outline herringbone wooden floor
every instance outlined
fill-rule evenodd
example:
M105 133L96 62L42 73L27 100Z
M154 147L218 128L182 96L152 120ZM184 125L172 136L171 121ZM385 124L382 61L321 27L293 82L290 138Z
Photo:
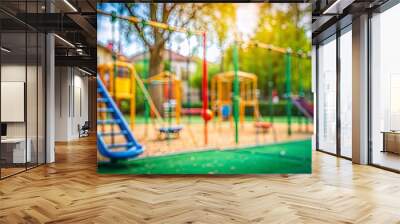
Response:
M313 175L217 176L103 176L96 174L96 146L94 138L87 138L83 141L57 146L57 163L40 167L10 178L0 181L0 223L169 223L173 224L182 223L383 223L400 223L400 175L381 170L373 167L353 165L348 161L317 152L314 153Z

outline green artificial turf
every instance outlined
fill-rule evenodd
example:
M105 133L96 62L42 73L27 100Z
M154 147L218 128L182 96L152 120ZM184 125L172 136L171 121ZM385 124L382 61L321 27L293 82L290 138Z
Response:
M302 140L266 145L262 145L245 148L241 148L220 150L216 149L212 150L192 152L187 152L162 156L150 157L136 159L125 161L120 161L116 163L99 162L98 167L98 172L104 174L283 174L306 173L311 173L311 140Z

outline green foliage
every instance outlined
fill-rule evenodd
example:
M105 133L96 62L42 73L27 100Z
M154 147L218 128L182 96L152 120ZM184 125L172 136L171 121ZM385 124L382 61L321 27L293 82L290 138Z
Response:
M199 59L196 63L196 69L195 73L191 75L190 81L190 85L194 88L198 88L201 89L202 83L203 70L202 63L204 63L200 60ZM208 80L210 81L212 77L216 74L220 73L220 69L219 65L211 63L208 63Z
M275 13L270 13L271 9L269 4L264 4L260 9L260 16L257 29L252 39L262 43L270 44L284 48L290 48L295 52L301 50L304 52L311 52L311 41L305 31L309 28L305 25L301 25L298 18L309 11L305 10L300 10L297 4L290 4L288 11L278 11ZM259 76L258 84L264 97L267 95L268 81L273 81L273 88L277 90L279 95L283 96L285 92L285 69L284 54L252 46L239 49L239 70L253 73ZM306 92L311 91L311 59L300 58L292 56L291 73L292 94L298 94L301 88ZM233 70L233 46L230 46L226 52L224 63L226 70Z
M148 77L149 67L148 69L149 63L148 59L144 59L146 60L140 60L138 61L134 64L136 72L140 75L140 77L144 79L146 77ZM163 67L165 71L169 71L171 67L171 62L167 60L165 60L161 63L163 63Z
M202 81L202 75L200 70L198 68L196 72L197 73L192 74L192 76L190 78L190 84L192 88L194 88L201 89Z
M164 70L167 71L171 71L171 62L169 61L164 61Z
M141 61L136 62L134 65L136 71L143 79L144 77L144 73L147 72L148 68L147 69L148 65L148 61L147 60L145 61L141 60Z
M202 102L190 102L190 108L202 108ZM182 105L183 108L189 108L189 106L188 102L183 102Z
M271 4L261 4L258 25L252 40L284 48L291 48L293 52L311 52L311 42L310 38L307 34L310 24L302 24L300 21L311 14L309 9L300 9L298 4L288 4L288 9L272 9ZM279 95L284 97L285 91L285 67L284 54L252 46L253 47L239 48L239 70L256 74L258 77L258 87L261 93L260 99L264 99L268 97L269 92L268 82L272 82ZM292 56L291 71L291 92L295 95L299 95L301 90L306 93L310 93L311 89L311 62L310 58L301 58ZM209 81L216 74L220 72L222 67L226 71L233 70L233 44L226 49L222 49L224 53L222 60L223 65L208 63L208 69ZM192 76L190 82L193 87L197 88L201 88L202 72L202 63L199 59L197 63L197 70ZM222 45L219 41L227 38L221 30L226 30L223 27L215 31L218 38L217 45ZM233 18L225 18L225 20L215 22L223 26L227 25L225 21Z
M121 100L120 103L119 107L120 107L121 112L125 114L129 114L130 110L129 100Z

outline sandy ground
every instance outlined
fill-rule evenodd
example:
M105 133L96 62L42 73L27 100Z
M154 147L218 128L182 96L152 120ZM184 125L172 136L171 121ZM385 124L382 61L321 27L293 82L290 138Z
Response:
M310 138L313 130L312 125L308 125L308 132L305 125L300 126L296 124L292 124L292 134L290 137L287 132L287 124L274 124L274 128L264 132L261 130L257 130L252 122L247 122L239 126L239 143L235 144L235 139L234 126L229 122L225 122L220 125L211 121L208 125L208 144L205 144L204 129L204 124L182 124L183 128L178 138L160 140L157 127L151 124L147 126L143 124L136 125L133 131L134 135L137 139L145 148L145 152L139 156L144 157L151 156L162 155L187 151L195 151L213 148L213 149L218 148L222 149L240 146L240 147L261 144L265 144L300 139ZM123 137L115 137L113 142L118 143L124 142ZM111 143L112 141L111 137L106 137L105 139L106 143ZM100 155L99 160L105 160ZM106 129L111 129L109 125Z

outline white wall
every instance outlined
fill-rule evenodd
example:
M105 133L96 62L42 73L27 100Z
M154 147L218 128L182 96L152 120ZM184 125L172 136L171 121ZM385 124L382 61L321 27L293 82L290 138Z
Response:
M69 137L68 133L70 132L70 129L68 121L70 111L69 110L69 99L70 101L69 92L69 86L70 82L69 69L66 67L56 67L55 70L55 141L67 141Z
M88 78L81 72L78 69L69 67L56 67L56 76L55 107L55 124L56 128L55 139L57 141L70 141L79 138L78 128L78 124L83 125L88 119Z
M72 96L74 100L74 108L72 108L72 117L71 122L72 130L71 134L73 138L77 138L79 134L78 130L77 128L78 124L83 125L85 121L88 121L88 78L85 76L81 76L85 74L78 71L78 75L76 69L75 71L73 86L74 84L74 90L73 92L74 96Z

